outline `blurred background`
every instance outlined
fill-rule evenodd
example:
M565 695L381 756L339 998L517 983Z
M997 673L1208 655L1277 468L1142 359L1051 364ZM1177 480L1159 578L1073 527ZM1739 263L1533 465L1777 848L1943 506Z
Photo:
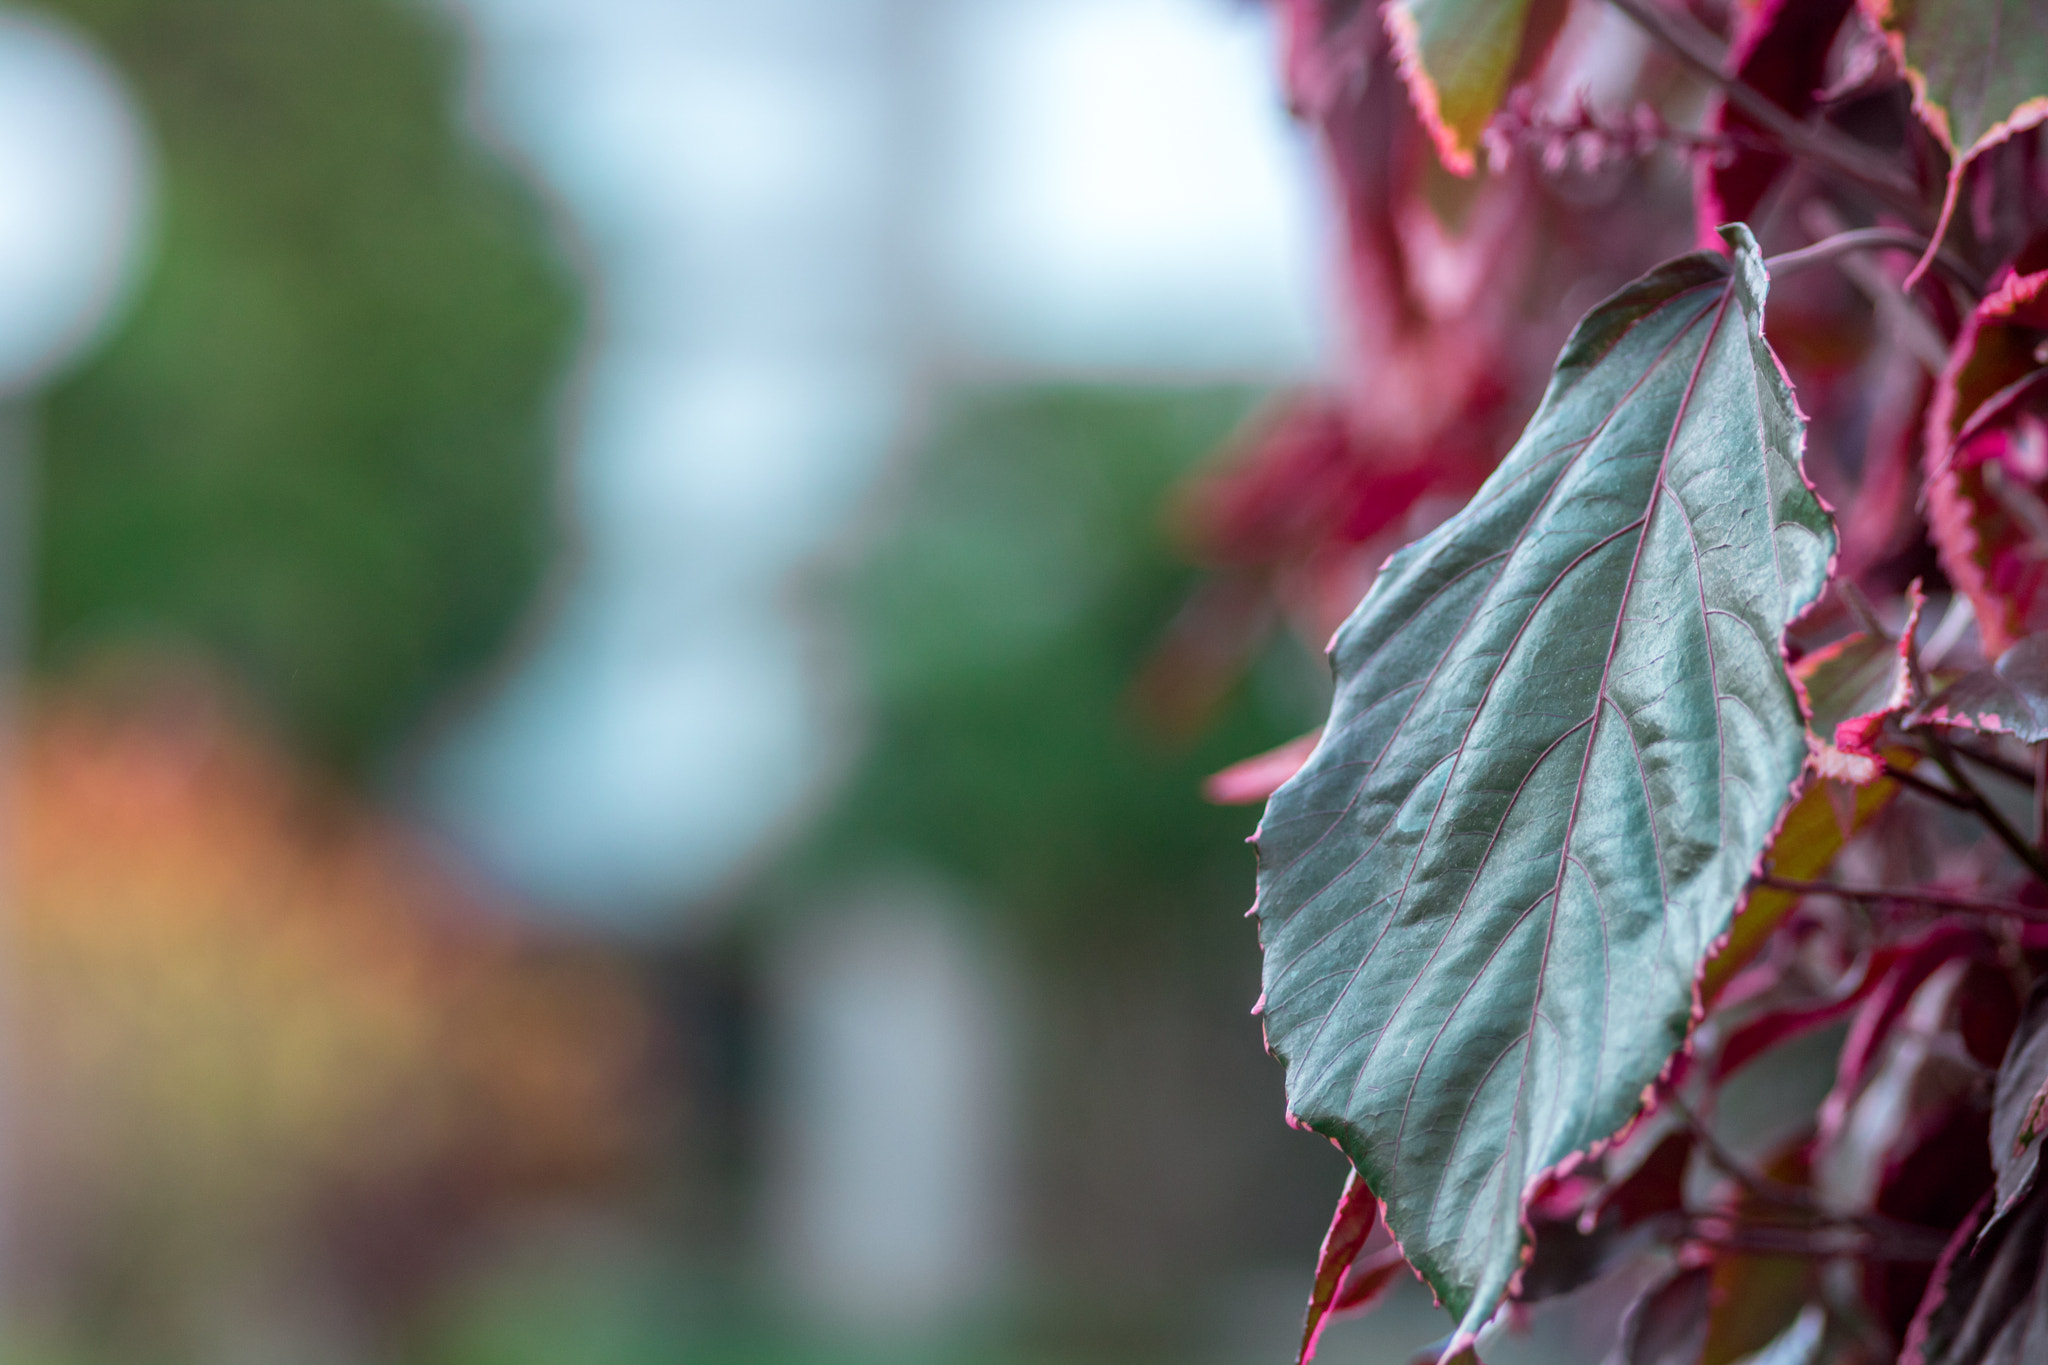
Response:
M1312 638L1198 549L1204 473L1274 395L1326 377L1334 347L1335 215L1309 142L1284 109L1275 15L1222 0L13 0L0 10L0 637L7 661L0 1020L0 1358L23 1365L772 1365L1285 1360L1344 1162L1283 1122L1281 1076L1260 1045L1247 809L1204 804L1203 777L1315 726L1328 695ZM1377 1316L1328 1335L1325 1361L1404 1362L1446 1327L1412 1284ZM1542 1325L1497 1358L1535 1361L1599 1353Z

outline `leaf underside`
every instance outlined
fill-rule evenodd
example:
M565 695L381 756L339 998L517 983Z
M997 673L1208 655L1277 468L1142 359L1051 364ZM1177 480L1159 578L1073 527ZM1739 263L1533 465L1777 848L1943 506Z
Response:
M1890 40L1912 82L1920 112L1949 145L1959 164L1981 147L2048 115L2048 0L1863 0L1864 7Z
M1621 1130L1686 1034L1701 962L1722 934L1788 800L1807 751L1801 711L1780 654L1783 629L1821 590L1834 542L1830 521L1798 470L1804 423L1759 327L1767 279L1749 232L1724 229L1734 260L1699 252L1664 265L1594 310L1568 341L1541 407L1500 468L1459 516L1394 557L1332 645L1338 685L1329 728L1304 770L1272 797L1258 838L1267 1043L1286 1066L1291 1113L1339 1142L1377 1193L1409 1259L1470 1333L1494 1311L1520 1264L1522 1195L1539 1175Z
M1462 175L1472 172L1480 136L1514 84L1515 76L1548 41L1561 8L1539 0L1394 0L1387 8L1388 22L1412 100L1447 166Z

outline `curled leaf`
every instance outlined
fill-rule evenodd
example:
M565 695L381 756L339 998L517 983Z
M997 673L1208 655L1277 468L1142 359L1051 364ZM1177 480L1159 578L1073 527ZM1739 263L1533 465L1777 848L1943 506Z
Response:
M1257 839L1268 1046L1286 1065L1290 1111L1340 1144L1379 1195L1408 1257L1471 1336L1490 1318L1522 1261L1522 1198L1542 1175L1623 1129L1687 1035L1702 961L1724 933L1806 763L1805 721L1780 649L1785 626L1819 594L1834 541L1829 518L1798 470L1803 424L1760 328L1766 277L1752 238L1739 226L1726 230L1733 261L1699 252L1661 267L1588 314L1565 349L1544 402L1515 448L1462 513L1394 557L1332 645L1338 691L1324 739L1301 773L1273 796Z
M1297 1361L1298 1365L1306 1365L1314 1358L1317 1342L1346 1277L1376 1223L1377 1204L1372 1192L1356 1170L1350 1172L1321 1249Z
M2048 7L2039 0L1861 0L1862 9L1884 36L1913 90L1915 110L1950 153L1950 169L1936 233L1914 279L1933 257L1957 205L1964 170L1981 151L2048 119Z
M1905 713L1920 699L1915 685L1920 673L1916 652L1916 634L1925 599L1917 580L1908 588L1908 618L1897 640L1859 633L1827 646L1802 659L1795 671L1805 690L1818 743L1816 763L1820 775L1865 785L1878 779L1884 768L1877 746L1886 720Z
M1943 570L1974 605L1988 655L1997 656L2023 634L2048 629L2048 562L2038 551L2048 532L2048 370L2035 356L2048 334L2048 270L2009 278L1966 319L1930 405L1926 445L1928 522Z

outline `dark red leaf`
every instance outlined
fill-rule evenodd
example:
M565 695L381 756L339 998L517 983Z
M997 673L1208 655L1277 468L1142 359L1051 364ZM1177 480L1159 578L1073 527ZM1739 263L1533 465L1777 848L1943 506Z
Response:
M1991 1159L1996 1173L1996 1198L1990 1213L1991 1222L2003 1217L2033 1188L2039 1168L2041 1138L2048 1129L2048 981L2034 988L1999 1070L1989 1134Z
M1895 965L1885 990L1871 996L1842 1062L1843 1078L1827 1102L1815 1164L1816 1184L1832 1207L1871 1210L1901 1223L1928 1228L1950 1228L1973 1206L1992 1181L1987 1139L1990 1111L1983 1083L1992 1059L2001 1054L2018 1016L2019 1001L1992 938L1980 931L1929 935ZM1929 1265L1907 1258L1870 1258L1861 1269L1865 1300L1873 1317L1895 1334L1904 1334L1928 1281Z
M1298 1365L1305 1365L1314 1358L1317 1342L1346 1275L1358 1257L1377 1219L1377 1202L1363 1178L1355 1170L1350 1173L1320 1252L1298 1357Z
M1973 1238L1982 1212L1966 1217L1935 1270L1907 1332L1900 1365L2037 1365L2048 1358L2048 1221L2048 1187L2038 1187L2020 1202L2009 1216Z
M1413 1273L1397 1246L1389 1246L1369 1259L1355 1263L1344 1279L1328 1310L1325 1321L1362 1313L1372 1308L1399 1279L1401 1272Z
M1829 49L1854 0L1763 0L1744 21L1729 55L1735 75L1799 120L1815 107L1817 92L1824 86ZM1786 156L1748 143L1767 140L1754 118L1715 95L1706 126L1738 143L1731 153L1698 163L1696 197L1701 243L1710 249L1720 248L1716 230L1722 223L1748 220L1771 186L1790 164Z
M1974 603L1987 654L1997 657L2023 635L2048 628L2048 561L2038 552L2048 532L2048 371L2037 354L2048 335L2048 270L2009 277L1967 318L1930 408L1925 452L1930 533L1949 579Z
M1969 957L1996 958L1997 944L1982 927L1971 923L1945 920L1905 943L1876 950L1865 978L1870 984L1839 1055L1837 1079L1820 1112L1819 1131L1825 1141L1840 1130L1850 1105L1860 1093L1882 1045L1919 990L1936 971L1952 960Z
M1690 1131L1674 1131L1653 1142L1624 1145L1607 1155L1612 1167L1604 1184L1572 1177L1551 1183L1552 1200L1532 1199L1528 1212L1534 1247L1512 1293L1516 1302L1527 1304L1569 1293L1599 1278L1641 1252L1667 1232L1660 1222L1684 1209L1684 1177L1696 1141ZM1634 1156L1625 1166L1616 1159Z

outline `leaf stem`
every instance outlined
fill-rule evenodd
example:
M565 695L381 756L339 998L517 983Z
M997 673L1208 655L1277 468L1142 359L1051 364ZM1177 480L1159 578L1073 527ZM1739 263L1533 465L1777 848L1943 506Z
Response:
M1916 225L1930 225L1928 212L1911 183L1860 145L1821 127L1800 122L1757 89L1724 70L1725 55L1714 36L1690 18L1663 12L1643 0L1608 0L1687 66L1723 90L1728 101L1780 141L1786 150L1805 157L1868 188Z
M1756 885L1798 894L1831 896L1842 900L1871 903L1889 901L1926 907L2012 917L2038 923L2048 923L2048 907L2029 906L2022 903L1948 893L1875 887L1859 887L1830 882L1787 878L1766 874L1755 879Z
M1765 265L1775 279L1832 261L1851 252L1892 249L1920 255L1927 249L1927 238L1905 230L1885 227L1869 227L1846 230L1826 237L1805 247L1766 258ZM1977 298L1985 293L1985 284L1974 272L1946 253L1936 253L1934 265Z
M1946 1243L1946 1237L1917 1235L1909 1239L1859 1232L1847 1237L1827 1236L1827 1230L1783 1229L1742 1225L1720 1215L1709 1215L1699 1220L1688 1240L1708 1247L1748 1253L1823 1258L1851 1258L1923 1263L1937 1261Z

